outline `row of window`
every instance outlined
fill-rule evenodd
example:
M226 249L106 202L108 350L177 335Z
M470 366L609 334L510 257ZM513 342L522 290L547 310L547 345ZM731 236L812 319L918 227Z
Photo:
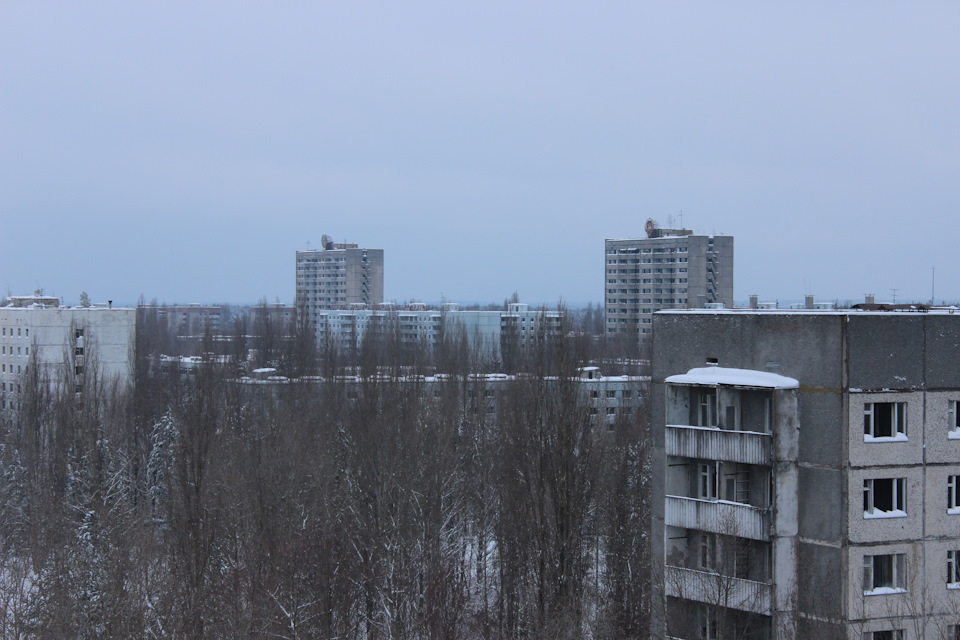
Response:
M906 402L877 402L864 404L864 442L904 441L908 440L908 408ZM960 413L957 400L949 400L948 405L948 412L947 419L948 431L955 437L960 438Z
M298 260L298 264L315 263L320 263L343 262L347 261L345 257L328 257L326 258L306 258Z
M27 347L17 347L16 356L29 355L29 346ZM0 346L0 355L7 355L7 346ZM9 351L9 355L14 355L14 347L10 345ZM21 350L25 348L25 353Z
M907 591L907 579L906 554L902 553L865 555L863 559L863 589L864 595L877 595L895 593L902 593ZM946 554L946 588L951 589L960 589L960 550L948 550Z
M689 249L685 246L674 248L667 247L653 248L637 248L635 247L622 249L612 248L607 250L607 255L628 254L635 254L639 252L643 254L660 253L687 253Z
M878 518L907 517L907 483L906 478L875 478L864 480L863 491L863 503L864 519ZM960 515L960 493L957 488L960 484L960 475L949 475L947 482L947 491L946 512L951 515Z
M13 327L9 327L9 334L7 326L0 329L0 336L5 337L14 337L14 331ZM23 328L19 327L17 329L16 337L29 337L29 328L25 328L25 333L23 333Z

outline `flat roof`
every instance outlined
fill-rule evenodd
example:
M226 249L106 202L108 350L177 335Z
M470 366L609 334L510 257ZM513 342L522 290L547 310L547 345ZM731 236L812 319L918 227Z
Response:
M789 315L862 316L866 315L894 317L922 315L957 315L960 319L960 307L946 307L924 308L917 307L913 309L893 310L834 309L763 309L741 308L706 309L665 309L655 312L655 315L731 315L745 315L749 314L764 315Z

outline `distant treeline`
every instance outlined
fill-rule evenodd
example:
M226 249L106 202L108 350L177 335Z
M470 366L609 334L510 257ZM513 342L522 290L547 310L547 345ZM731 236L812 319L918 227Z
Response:
M646 413L623 415L614 430L596 429L576 381L593 343L570 334L536 341L518 364L527 374L508 381L494 414L476 410L470 373L488 365L459 335L443 342L432 352L400 351L388 343L362 346L357 360L360 394L345 383L292 382L277 388L240 383L229 367L202 366L190 377L150 367L158 334L144 324L137 340L137 380L131 389L87 379L79 395L73 384L36 377L27 383L25 409L0 431L0 635L5 638L644 638L651 617ZM331 381L349 365L342 355L294 340L289 367L325 371ZM412 365L450 374L428 394L415 376L404 381L384 373Z

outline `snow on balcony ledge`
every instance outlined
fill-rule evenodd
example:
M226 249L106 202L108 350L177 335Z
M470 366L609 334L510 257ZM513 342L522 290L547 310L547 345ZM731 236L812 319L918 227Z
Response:
M948 432L948 439L955 440L960 440L960 428L958 428Z
M672 384L715 386L721 385L775 389L799 389L799 382L795 379L763 371L710 366L690 369L686 374L680 374L667 377L665 383Z
M956 507L951 507L947 509L947 514L950 515L960 515L960 506Z
M900 594L908 592L903 588L893 587L877 587L871 590L866 590L863 592L865 596L880 595Z
M875 510L871 512L864 512L864 518L867 519L906 518L907 516L907 512L900 510L883 511L881 510Z
M909 437L904 433L898 433L893 436L872 436L868 434L864 434L864 442L867 443L900 442L907 442Z

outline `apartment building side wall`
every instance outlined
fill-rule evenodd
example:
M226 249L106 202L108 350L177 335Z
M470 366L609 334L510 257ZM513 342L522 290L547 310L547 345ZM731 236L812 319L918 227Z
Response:
M65 376L81 378L84 368L102 382L118 382L123 385L133 384L133 350L136 322L136 309L76 308L2 307L0 311L0 397L2 408L16 410L23 390L22 381L30 365L39 366L41 377L52 380ZM92 379L89 374L81 379Z
M948 509L948 484L960 474L960 433L956 426L960 387L960 317L944 314L682 312L657 314L655 321L652 398L662 397L662 379L715 358L719 365L777 372L799 380L798 516L797 574L799 605L798 637L816 637L840 631L851 638L888 637L871 634L903 631L903 638L919 638L924 628L936 638L960 617L960 589L947 586L948 552L960 551L960 515ZM874 563L878 567L901 567L902 575L867 584ZM871 491L903 493L880 508L869 503ZM877 432L874 413L887 411L887 423ZM888 425L904 415L902 434Z

